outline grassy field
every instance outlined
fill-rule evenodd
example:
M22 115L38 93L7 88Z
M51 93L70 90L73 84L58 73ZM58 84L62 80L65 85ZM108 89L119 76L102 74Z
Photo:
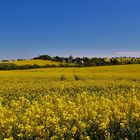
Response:
M41 69L23 70L1 71L0 72L0 139L41 139L55 140L64 139L68 140L77 139L88 140L93 139L98 140L118 140L122 139L140 140L140 72L140 65L120 65L118 66L111 66L83 68L55 68Z

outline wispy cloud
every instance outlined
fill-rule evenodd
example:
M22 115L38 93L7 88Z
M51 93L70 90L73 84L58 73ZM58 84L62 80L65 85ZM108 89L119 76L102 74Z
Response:
M139 56L140 58L140 51L119 51L114 53L116 54L114 55L127 56Z

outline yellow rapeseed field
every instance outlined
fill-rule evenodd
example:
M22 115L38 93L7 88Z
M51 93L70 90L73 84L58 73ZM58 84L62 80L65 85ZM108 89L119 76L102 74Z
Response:
M140 65L124 65L122 66L107 66L101 67L79 68L57 68L22 70L0 71L0 140L24 140L22 139L31 140L35 139L40 140L140 140Z
M11 63L15 64L19 66L26 65L34 65L35 64L40 66L49 65L56 65L56 66L60 64L60 62L57 62L49 60L41 60L37 59L39 60L28 60L16 61L18 60L13 61L1 62L0 61L0 65L2 63ZM63 64L62 61L61 63Z

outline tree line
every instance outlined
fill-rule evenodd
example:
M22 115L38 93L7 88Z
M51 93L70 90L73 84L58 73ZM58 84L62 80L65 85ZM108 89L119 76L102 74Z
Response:
M50 60L54 61L59 62L74 63L78 65L76 66L98 66L113 65L117 65L132 64L140 64L140 59L139 57L135 58L137 57L117 57L107 58L103 58L91 57L93 58L85 57L78 57L74 58L73 56L65 57L60 57L58 56L52 57L48 55L41 55L32 59L35 59Z
M91 58L87 57L78 57L74 58L73 56L65 57L60 57L58 56L52 57L48 55L41 55L32 59L34 60L38 59L45 60L49 60L57 62L61 62L57 65L53 64L47 64L43 66L42 66L35 64L30 65L28 64L24 65L20 65L20 66L15 64L8 60L2 60L2 63L0 63L0 70L14 70L18 69L19 70L26 69L43 68L61 67L83 67L100 66L117 65L134 64L140 64L140 58L130 57L121 57L103 58L99 58L95 57ZM26 59L19 59L16 61L23 61Z

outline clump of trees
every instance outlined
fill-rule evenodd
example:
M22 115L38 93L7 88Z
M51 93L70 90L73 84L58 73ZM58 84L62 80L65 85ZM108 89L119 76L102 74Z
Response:
M50 60L58 62L73 63L77 64L77 66L97 66L104 65L108 65L108 62L105 61L105 58L101 58L93 57L94 58L82 57L83 58L78 57L74 58L73 56L65 57L61 57L57 56L53 57L46 55L41 55L32 59L36 59L49 60Z
M74 58L73 56L65 57L60 57L58 56L52 57L48 55L41 55L32 59L35 59L50 60L54 61L59 62L74 63L78 65L76 66L99 66L112 65L116 65L131 64L140 64L140 58L130 57L117 57L107 58L103 58L91 57L93 58L85 57L78 57Z

